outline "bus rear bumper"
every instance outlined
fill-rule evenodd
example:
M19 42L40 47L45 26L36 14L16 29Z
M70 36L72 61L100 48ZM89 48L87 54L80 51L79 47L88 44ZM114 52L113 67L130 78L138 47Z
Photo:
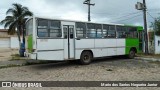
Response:
M26 53L25 51L24 55L29 58L32 59L37 60L37 54L35 53Z

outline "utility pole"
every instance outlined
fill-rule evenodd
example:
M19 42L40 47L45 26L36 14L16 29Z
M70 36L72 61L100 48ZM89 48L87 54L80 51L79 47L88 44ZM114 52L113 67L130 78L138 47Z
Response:
M88 6L88 21L91 21L90 10L90 6L94 6L96 4L91 4L91 0L86 0L82 3L84 4L87 4Z
M149 54L148 49L148 38L147 25L147 21L146 17L147 19L146 14L146 8L147 10L146 4L146 0L143 0L143 11L144 25L144 30L145 32L144 36L145 40L144 38L145 42L145 54Z
M155 52L156 50L156 44L155 41L156 43L155 37L156 39L156 33L157 27L156 23L157 25L157 21L155 17L154 28L154 53L157 53Z
M146 11L147 9L146 4L146 0L143 0L143 3L139 2L137 2L136 7L137 10L142 10L143 12L144 28L144 39L143 37L144 44L144 46L145 50L144 48L145 54L149 54L148 49L148 38L147 25L147 20Z

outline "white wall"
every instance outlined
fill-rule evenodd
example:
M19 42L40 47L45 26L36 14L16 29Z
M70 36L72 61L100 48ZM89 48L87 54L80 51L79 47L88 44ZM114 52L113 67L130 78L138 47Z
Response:
M0 38L0 47L3 48L10 48L10 38L8 37L3 37L5 38Z
M18 37L10 37L10 48L14 49L18 49L19 48L19 44Z
M155 36L155 54L160 54L160 36Z

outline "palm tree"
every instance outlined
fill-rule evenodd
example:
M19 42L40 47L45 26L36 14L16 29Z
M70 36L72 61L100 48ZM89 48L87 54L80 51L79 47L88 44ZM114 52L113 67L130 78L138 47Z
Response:
M9 8L6 13L7 17L6 15L5 19L0 22L0 24L4 24L4 28L5 28L9 27L8 32L10 34L14 34L16 31L18 36L19 42L20 47L21 45L21 40L20 36L23 32L23 43L25 42L24 35L24 27L26 19L28 16L32 16L33 15L31 11L30 12L28 8L23 6L20 4L14 3L12 8ZM17 28L17 32L16 30Z

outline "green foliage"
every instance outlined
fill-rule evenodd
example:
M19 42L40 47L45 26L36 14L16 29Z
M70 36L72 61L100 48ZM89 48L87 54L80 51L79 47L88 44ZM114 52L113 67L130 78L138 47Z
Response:
M156 18L154 22L151 23L151 27L153 27L156 32L155 33L156 35L160 35L160 17L158 18Z
M23 27L25 23L26 17L31 16L33 15L31 11L28 11L30 10L26 7L24 7L20 4L15 3L11 5L14 7L8 9L6 13L7 17L6 15L5 19L0 22L0 24L4 24L4 28L5 28L9 27L8 32L8 34L13 34L16 32L16 28L18 33L19 31L19 35L22 34L22 30L25 29Z

